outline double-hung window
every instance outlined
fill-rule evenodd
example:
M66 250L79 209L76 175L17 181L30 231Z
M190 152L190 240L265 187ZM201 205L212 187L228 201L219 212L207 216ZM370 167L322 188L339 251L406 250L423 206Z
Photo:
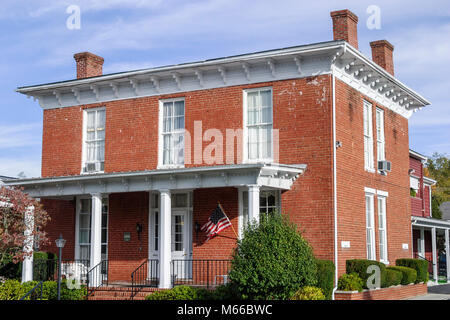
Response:
M381 161L385 160L385 143L384 122L384 111L378 108L376 110L376 123L377 145L377 161Z
M379 241L380 261L385 263L388 261L387 256L387 244L386 221L386 198L384 197L379 196L377 197L378 211L378 225Z
M259 88L257 89L250 89L244 91L244 148L244 156L247 162L269 162L273 161L273 113L272 92L272 88Z
M374 195L367 192L365 197L366 225L366 244L367 260L376 260L375 238L374 227Z
M370 171L374 171L373 143L373 139L372 116L372 104L364 100L363 109L364 135L364 156L365 170Z
M160 142L159 163L160 167L179 167L184 166L185 136L185 102L183 98L173 99L160 101Z
M84 111L85 122L84 123L84 158L83 171L84 173L95 172L100 172L104 171L105 151L105 133L106 111L103 107L98 109L89 109Z

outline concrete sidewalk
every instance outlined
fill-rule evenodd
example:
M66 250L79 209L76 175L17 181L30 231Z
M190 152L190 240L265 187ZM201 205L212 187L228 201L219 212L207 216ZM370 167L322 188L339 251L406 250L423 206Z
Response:
M450 284L443 284L439 285L429 285L428 290L428 294L422 296L418 296L410 299L408 300L450 300Z

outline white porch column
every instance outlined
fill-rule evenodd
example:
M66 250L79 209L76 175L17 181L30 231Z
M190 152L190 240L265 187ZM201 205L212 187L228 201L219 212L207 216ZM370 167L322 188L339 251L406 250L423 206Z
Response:
M171 195L170 190L160 190L160 219L159 217L160 225L160 244L159 275L160 276L159 283L159 288L171 288L172 284L170 277L171 277Z
M91 194L91 198L92 202L91 207L91 230L90 253L90 268L97 266L101 261L101 237L102 203L102 195L99 193ZM94 285L98 285L101 283L94 283L100 281L100 268L97 269L99 270L98 274L94 275L93 278Z
M432 242L432 254L433 272L433 278L436 283L437 283L438 279L438 274L436 254L437 253L436 246L436 229L434 226L431 230Z
M450 244L449 233L450 233L449 229L445 229L445 237L446 263L446 270L447 280L450 281Z
M260 216L260 187L257 185L249 185L248 188L248 207L249 221L257 220L255 221L259 224Z
M424 258L425 258L425 242L424 227L421 227L420 230L420 250L419 255Z
M23 250L26 254L26 255L22 263L22 283L34 280L33 279L33 250L34 238L32 234L34 227L34 207L30 207L25 213L25 217L24 215L26 229L24 233L25 239Z

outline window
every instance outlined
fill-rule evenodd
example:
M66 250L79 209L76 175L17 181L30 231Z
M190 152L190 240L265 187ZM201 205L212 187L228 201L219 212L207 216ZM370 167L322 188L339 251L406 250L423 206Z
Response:
M91 235L91 223L92 201L90 198L81 198L79 201L79 205L77 221L77 238L76 259L82 260L83 263L89 263L90 257ZM108 199L103 197L102 202L101 236L101 256L102 260L108 259Z
M388 261L387 256L387 243L386 220L386 199L387 198L378 196L377 198L378 200L378 221L379 241L380 261L385 263Z
M366 194L365 198L366 206L366 242L367 260L376 260L375 247L374 223L374 194Z
M372 104L364 100L363 110L364 132L364 153L365 169L369 171L374 171L373 147L373 139L372 116Z
M160 118L161 116L160 125L161 130L160 143L160 151L159 160L160 166L167 167L171 167L184 166L184 148L185 140L184 142L185 120L185 104L184 99L171 99L171 100L160 101Z
M106 110L104 108L100 109L86 110L84 114L84 158L83 171L84 173L104 171L105 147L105 130Z
M377 145L377 161L381 161L385 160L385 143L384 122L384 111L378 108L376 110L376 123Z
M273 118L272 95L272 88L261 88L259 89L253 89L244 91L244 121L245 125L244 130L244 155L246 160L251 162L258 161L266 161L271 162L273 159L273 147L272 142Z
M281 196L279 190L260 190L260 214L267 214L276 211L280 213L281 211ZM244 227L248 224L249 220L248 207L248 191L242 191L242 227Z

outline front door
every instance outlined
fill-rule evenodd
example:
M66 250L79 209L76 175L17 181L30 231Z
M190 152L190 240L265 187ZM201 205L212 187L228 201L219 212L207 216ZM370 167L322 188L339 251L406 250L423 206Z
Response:
M173 263L173 276L177 279L181 280L182 279L190 278L190 268L189 255L188 230L189 224L187 210L179 209L172 209L171 230L172 259Z

